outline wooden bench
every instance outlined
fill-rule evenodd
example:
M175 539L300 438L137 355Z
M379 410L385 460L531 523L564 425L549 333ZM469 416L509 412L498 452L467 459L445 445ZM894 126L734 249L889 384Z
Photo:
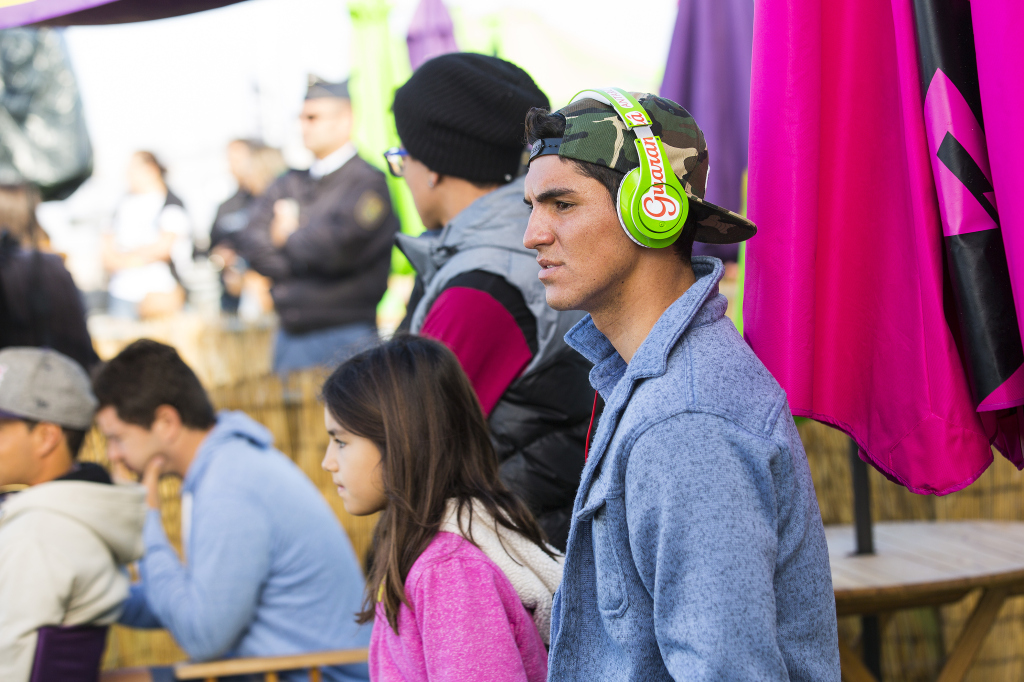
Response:
M322 678L320 669L323 667L367 662L368 649L355 649L311 653L276 657L243 658L203 663L183 663L175 666L175 676L177 680L203 680L207 682L214 682L221 677L250 674L262 674L265 682L279 682L279 672L297 670L308 670L310 682L321 682Z

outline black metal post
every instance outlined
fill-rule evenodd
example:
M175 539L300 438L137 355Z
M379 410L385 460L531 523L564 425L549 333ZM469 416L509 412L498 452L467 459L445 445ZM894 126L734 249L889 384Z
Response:
M873 532L870 496L870 487L867 464L859 456L859 447L851 438L850 443L850 461L852 477L854 510L854 523L856 544L855 555L874 554Z
M860 555L874 554L873 531L870 498L870 484L867 465L859 456L859 448L855 441L850 439L850 459L854 504L854 522L856 546L855 554ZM878 615L868 615L861 618L862 633L861 637L863 662L876 678L881 680L881 636Z

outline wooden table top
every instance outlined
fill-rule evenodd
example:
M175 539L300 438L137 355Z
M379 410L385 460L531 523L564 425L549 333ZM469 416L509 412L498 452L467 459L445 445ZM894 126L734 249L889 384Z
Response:
M855 541L853 528L847 525L825 527L838 615L862 614L953 602L974 588L1007 585L1015 592L1024 590L1024 522L974 521L950 521L946 522L890 522L874 524L875 555L854 556Z

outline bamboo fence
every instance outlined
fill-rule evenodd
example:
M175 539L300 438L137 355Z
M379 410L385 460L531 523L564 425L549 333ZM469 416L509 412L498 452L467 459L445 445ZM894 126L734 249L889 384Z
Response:
M320 489L345 528L361 561L365 559L375 518L355 518L345 512L328 475L319 466L327 444L322 407L316 395L323 375L316 372L298 373L285 382L268 372L273 327L269 325L242 327L186 319L134 328L117 334L108 333L95 342L102 358L111 356L141 334L175 345L207 386L217 409L241 409L272 431L277 447L296 462ZM871 470L872 503L874 520L923 520L984 519L1024 521L1024 476L998 454L993 465L972 487L945 497L916 496ZM929 682L937 677L947 649L951 647L978 596L973 595L952 606L904 611L883 617L883 679L887 682ZM852 524L852 493L846 436L824 425L807 421L798 426L808 457L824 524ZM1024 597L1008 599L967 678L969 682L1017 682L1024 679ZM114 627L104 662L104 668L163 665L186 659L165 631L145 631ZM180 551L180 481L168 478L161 483L163 520L171 541ZM102 439L95 431L86 441L83 459L106 462ZM853 643L859 638L859 620L845 617L840 623L840 636Z

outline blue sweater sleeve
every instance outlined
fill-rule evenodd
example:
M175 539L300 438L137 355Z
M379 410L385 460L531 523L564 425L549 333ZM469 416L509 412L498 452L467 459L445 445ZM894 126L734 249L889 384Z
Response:
M147 601L152 612L193 660L202 661L220 657L231 651L253 620L263 582L269 571L272 537L266 511L258 506L252 496L220 487L217 498L197 498L193 511L194 517L186 564L182 564L167 539L157 511L149 512L144 531L146 553L140 568Z
M156 615L151 611L145 597L144 589L142 583L136 583L131 586L128 598L124 603L123 610L118 622L129 627L143 629L157 629L163 627ZM158 524L160 520L159 513L152 509L150 514L155 514Z
M625 500L629 539L636 568L654 603L654 629L663 660L674 679L691 681L789 679L777 639L774 581L777 546L777 514L770 462L774 445L743 431L726 420L709 414L679 414L651 427L635 441L627 464Z

